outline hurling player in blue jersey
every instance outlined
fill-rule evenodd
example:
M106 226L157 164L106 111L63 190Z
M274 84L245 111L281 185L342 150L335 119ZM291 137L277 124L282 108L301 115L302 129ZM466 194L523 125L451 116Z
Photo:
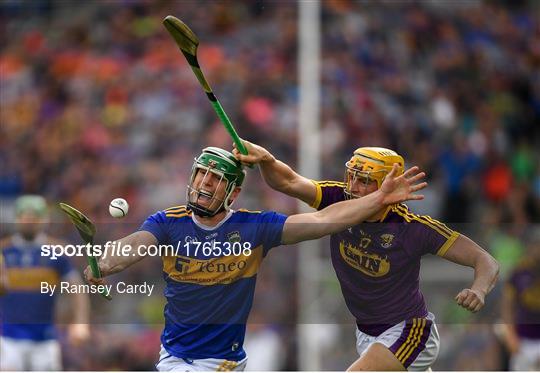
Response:
M382 206L362 224L353 225L331 236L331 257L347 306L356 319L357 351L361 357L350 366L348 370L408 370L421 371L429 369L437 357L439 346L439 338L433 315L428 312L423 296L419 288L419 274L421 255L435 254L454 262L474 268L475 274L471 287L460 292L456 297L456 303L473 312L477 312L484 304L484 298L493 287L498 274L498 264L490 255L471 240L428 216L420 216L413 213L402 203L389 206ZM258 163L263 177L272 188L302 200L318 210L341 203L345 200L363 198L379 192L390 172L404 173L404 159L393 151L384 148L366 147L357 149L346 165L344 181L313 181L298 174L285 164L275 159L265 148L245 142L249 153L245 157L234 148L233 152L240 161L250 164Z
M47 205L44 198L36 195L26 195L18 198L15 203L16 221L17 232L13 235L0 240L0 249L4 264L3 275L7 278L6 294L0 297L0 370L62 370L60 345L57 339L57 331L54 325L54 313L56 297L42 291L42 284L57 285L61 280L76 284L82 284L82 280L78 272L73 269L66 257L60 257L56 260L41 256L41 247L45 244L61 244L61 242L45 233L44 228L48 221ZM67 328L69 343L77 344L89 338L88 316L89 310L87 294L75 294L71 297L74 320Z
M237 197L245 176L242 166L229 151L209 146L195 159L187 192L187 205L172 207L151 215L143 224L139 231L117 241L118 245L136 247L160 244L181 248L173 254L162 255L167 303L164 311L165 325L161 338L162 347L156 368L163 371L230 370L243 370L248 359L243 347L247 318L252 305L257 273L262 260L272 247L318 238L361 222L384 206L408 199L421 199L413 193L424 187L426 183L418 183L423 176L415 167L396 179L392 172L379 191L361 199L343 202L317 212L287 216L274 212L232 210L231 205ZM119 272L142 258L141 251L137 250L126 256L108 256L98 262L103 276ZM104 279L94 279L88 267L85 273L88 281L94 284L102 284Z

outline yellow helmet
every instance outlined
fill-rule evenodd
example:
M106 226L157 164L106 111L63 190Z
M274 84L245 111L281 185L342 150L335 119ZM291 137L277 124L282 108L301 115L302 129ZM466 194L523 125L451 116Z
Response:
M350 189L352 180L362 179L366 181L373 180L377 181L377 187L380 188L385 177L392 170L394 162L399 165L396 177L404 173L404 158L394 151L389 149L378 147L362 147L355 150L353 155L345 165L347 169L345 175L345 194L352 196Z

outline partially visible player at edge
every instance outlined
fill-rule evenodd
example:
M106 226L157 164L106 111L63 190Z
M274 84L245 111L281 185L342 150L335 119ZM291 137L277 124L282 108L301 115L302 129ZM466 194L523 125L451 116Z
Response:
M510 364L510 369L516 371L540 371L540 228L537 228L528 241L526 254L517 267L512 270L505 283L502 306L502 314L504 322L504 339L511 355Z
M348 370L400 370L423 371L428 370L436 359L439 349L439 337L433 315L428 311L422 294L419 289L419 271L422 254L436 254L453 262L474 268L474 280L470 288L462 290L455 298L459 305L473 312L477 312L483 307L485 296L492 290L498 275L498 263L473 241L428 216L420 216L413 213L403 204L393 204L389 206L382 206L367 218L365 223L351 226L331 236L331 257L347 306L356 319L357 350L360 356ZM391 171L404 172L404 159L394 151L382 148L366 147L357 149L346 165L344 181L313 181L298 174L263 148L245 141L249 153L245 157L234 148L233 152L240 161L249 164L259 164L262 176L269 186L276 190L302 200L318 210L352 199L363 198L379 192ZM400 165L397 170L391 168L396 164Z
M164 312L165 324L161 339L162 347L156 368L161 371L204 371L243 370L248 360L243 347L247 318L252 305L257 273L260 263L272 247L318 238L359 223L386 205L409 199L422 199L415 192L425 187L426 183L418 181L424 176L416 167L395 178L397 168L391 173L378 192L357 200L347 201L317 212L287 216L274 212L232 210L231 206L238 195L245 176L242 166L231 153L220 148L208 147L195 159L186 195L187 206L177 206L155 213L144 222L139 231L117 241L123 246L132 245L134 255L137 247L160 244L180 246L182 250L174 255L165 253L162 257L167 301ZM120 271L142 259L140 255L109 256L98 263L104 277ZM250 246L250 252L232 254L225 248L236 241L243 247ZM203 243L214 242L214 250L205 254L202 249L195 253L196 242ZM94 279L88 267L84 273L90 283L102 284L104 279Z
M2 252L0 250L0 296L4 294L6 292L7 286L7 279L5 266Z
M3 268L0 263L0 286L3 281L6 293L0 299L0 370L62 370L61 350L56 328L54 324L56 296L41 292L41 285L44 281L50 285L58 285L60 280L75 284L83 284L81 276L72 266L67 257L60 257L56 260L41 256L41 247L45 244L65 244L46 233L46 226L49 219L46 201L43 197L36 195L24 195L15 200L16 233L0 240L0 262L3 257ZM89 314L89 300L87 294L74 294L69 297L73 322L67 326L67 336L70 343L76 345L89 339L90 331L88 324Z

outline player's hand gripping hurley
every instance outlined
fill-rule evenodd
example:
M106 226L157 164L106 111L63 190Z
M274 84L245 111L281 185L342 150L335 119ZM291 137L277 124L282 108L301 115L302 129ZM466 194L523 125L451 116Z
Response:
M243 154L248 154L247 150L242 142L222 106L214 94L199 65L197 58L197 49L199 44L199 40L192 30L184 23L174 16L170 15L163 20L163 24L174 39L190 66L206 94L219 118L230 135L239 151Z
M75 226L80 235L84 242L88 244L93 245L93 239L96 232L95 224L82 213L73 207L67 204L63 203L58 203L63 212L67 214L71 221ZM96 278L100 278L101 274L99 268L96 258L92 255L89 255L87 258L88 263L92 271L92 275ZM101 295L109 300L113 299L108 295L106 295L105 291L101 291Z

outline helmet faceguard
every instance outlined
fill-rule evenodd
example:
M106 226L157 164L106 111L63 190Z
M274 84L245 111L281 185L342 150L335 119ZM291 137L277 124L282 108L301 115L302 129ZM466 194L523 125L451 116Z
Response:
M404 173L404 161L402 157L392 150L376 147L363 147L355 150L354 154L346 164L346 168L344 180L345 185L344 190L347 198L358 198L361 197L351 192L352 186L356 182L361 181L366 185L371 181L377 181L377 188L380 188L386 176L392 169L395 162L399 165L396 177Z
M228 211L233 202L231 199L232 194L236 188L241 186L245 177L245 173L240 162L228 151L215 147L206 147L202 152L195 160L192 169L190 181L188 185L186 194L187 205L196 215L204 217L211 217L222 211ZM205 181L214 174L218 178L218 182L213 192L204 190ZM220 188L221 183L225 183L225 194L222 200L215 194ZM210 202L208 208L198 204L198 199L203 196L208 198ZM197 185L193 185L198 172L203 172L204 174ZM215 208L211 209L215 201L219 202Z

